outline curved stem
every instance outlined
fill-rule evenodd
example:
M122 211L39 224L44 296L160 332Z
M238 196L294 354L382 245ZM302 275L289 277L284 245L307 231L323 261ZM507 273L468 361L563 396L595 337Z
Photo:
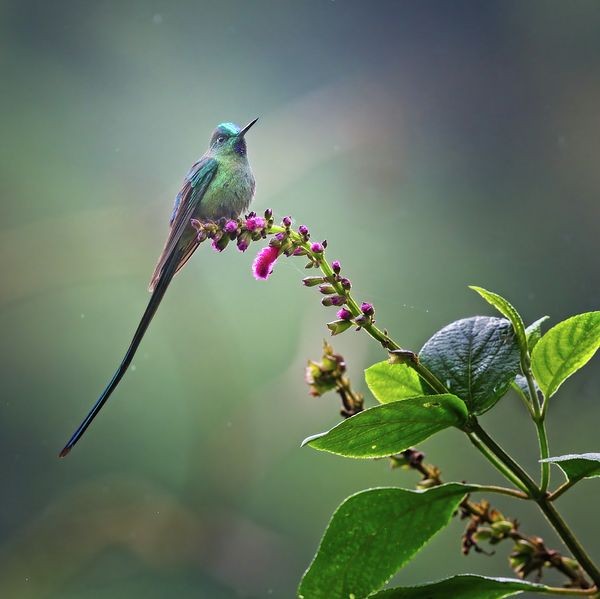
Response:
M469 484L469 486L478 488L473 492L490 492L510 496L515 498L522 499L526 500L531 498L526 492L518 491L511 489L506 488L492 485L485 485Z
M581 478L572 479L567 481L548 496L548 501L554 501L560 497L563 493L573 486L573 485L581 480Z
M444 385L426 368L418 361L406 361L407 366L411 368L438 393L443 394L448 392ZM387 335L370 322L360 325L367 333L384 347L393 350L403 349ZM344 289L341 284L333 280L332 284L337 293L344 296L347 301L347 306L355 318L363 313L360 308L348 290ZM335 275L329 264L324 257L320 257L319 260L321 270L325 276L333 279ZM309 250L310 248L309 243L303 244L304 249Z

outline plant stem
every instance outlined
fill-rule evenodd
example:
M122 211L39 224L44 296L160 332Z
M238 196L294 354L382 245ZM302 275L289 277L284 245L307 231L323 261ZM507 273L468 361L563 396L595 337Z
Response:
M562 518L552 503L546 497L536 500L539 507L558 535L565 545L570 551L572 555L591 578L596 587L600 587L600 571L587 554L566 523Z
M497 458L514 477L520 481L519 487L528 493L532 498L540 498L540 491L533 479L524 471L522 467L509 456L485 431L474 416L470 424L473 432L493 455Z
M573 485L581 480L581 478L572 479L567 481L547 497L549 501L554 501L560 497L563 493L573 486Z
M406 364L411 368L438 393L443 394L448 392L444 385L426 368L418 361L407 361ZM374 339L387 349L398 350L402 348L373 324L371 323L366 323L360 326ZM332 284L338 294L346 297L347 301L347 307L352 313L354 317L360 316L362 313L360 308L351 295L349 291L344 289L339 282L333 281ZM325 258L321 257L319 260L321 270L325 276L333 279L335 275ZM310 244L303 244L303 247L308 250Z
M504 465L487 447L479 438L477 435L471 432L466 434L472 443L492 464L499 471L520 490L530 496L527 487L513 474L511 470Z
M558 595L582 595L587 596L597 594L600 587L600 571L592 561L551 502L566 490L570 485L566 483L551 496L547 492L549 480L549 463L542 461L542 476L540 489L520 465L513 460L482 428L474 416L469 419L467 434L470 440L481 453L522 492L491 486L478 486L479 490L499 493L520 498L533 498L562 541L595 584L595 588L580 590L545 587L545 592ZM338 295L345 297L348 308L355 318L362 314L361 309L351 296L348 290L343 287L322 254L311 251L310 246L299 234L283 227L271 226L268 232L272 234L288 231L297 246L303 247L313 263L317 263L323 273L331 282ZM544 422L547 405L547 398L540 407L528 358L522 368L527 379L534 419L537 429L542 459L548 458L548 445ZM408 360L405 364L414 369L437 393L448 393L448 391L436 377L417 361ZM360 326L386 349L397 350L402 349L387 334L381 331L369 321Z
M481 427L476 420L472 425L473 431L482 442L493 454L526 488L527 493L534 498L540 509L573 556L593 581L596 587L600 587L600 571L590 558L551 502L547 492L542 495L540 490L526 472L499 446L493 440ZM506 474L505 470L501 471Z
M535 421L539 442L541 459L545 459L549 457L548 441L547 438L544 419L540 419ZM540 489L541 493L546 494L548 488L550 477L550 462L541 462L541 478Z
M477 488L475 492L489 492L506 495L516 498L526 500L531 498L526 492L518 491L502 487L490 485L476 485L470 484L468 485Z
M527 354L526 364L521 366L528 384L530 400L533 410L532 417L536 426L540 451L540 459L545 459L549 457L548 441L545 426L545 409L541 410L534 379L530 364L530 358ZM550 478L550 464L546 462L541 462L541 477L540 488L541 492L545 494L548 489Z

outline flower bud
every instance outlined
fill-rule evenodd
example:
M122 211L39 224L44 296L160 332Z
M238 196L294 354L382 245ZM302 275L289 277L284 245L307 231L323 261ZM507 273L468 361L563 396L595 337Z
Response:
M314 253L322 253L324 248L323 248L322 244L317 243L313 243L310 247L310 250Z
M282 221L282 225L287 228L291 226L292 222L292 221L291 217L287 216L285 217L284 217Z
M513 525L509 522L504 520L504 521L495 522L491 524L491 529L496 536L502 536L508 533L513 529Z
M337 312L337 314L338 318L344 320L350 321L351 320L353 315L352 314L349 309L343 308Z
M319 288L319 292L325 295L331 295L336 293L336 292L335 288L331 285L328 284L324 285L320 285Z
M225 225L223 229L227 234L235 233L237 232L238 226L237 222L233 221L228 221Z
M368 324L370 324L371 320L371 319L363 314L361 314L355 317L355 321L357 325L362 326Z
M363 302L361 306L361 312L366 316L373 316L374 314L374 310L372 304L364 302Z
M476 541L479 542L485 541L489 540L492 536L492 532L490 528L486 527L479 527L473 536Z
M333 271L335 274L339 274L341 270L341 267L339 262L338 261L334 261L331 266Z
M265 222L263 218L254 216L246 219L246 228L250 231L257 231L261 229L265 226Z
M532 544L524 540L520 539L520 540L515 541L514 547L514 551L513 555L521 554L524 555L532 555L535 549Z
M345 296L337 295L334 295L330 296L331 301L331 305L336 306L340 306L347 303L347 299Z
M310 287L318 285L323 283L324 281L323 277L319 277L315 276L316 277L307 277L302 280L302 284L307 287Z
M346 278L342 278L340 282L340 283L345 290L348 291L351 289L351 284L350 280Z
M216 251L220 252L224 250L229 243L230 239L228 235L221 234L214 237L212 246Z
M431 479L424 479L420 481L416 485L418 489L428 489L438 485L438 484L435 480Z

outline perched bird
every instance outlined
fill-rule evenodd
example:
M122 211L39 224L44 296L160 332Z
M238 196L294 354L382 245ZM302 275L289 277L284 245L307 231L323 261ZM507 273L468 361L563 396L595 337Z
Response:
M231 123L220 124L213 132L208 150L190 169L176 198L170 224L171 230L150 282L149 289L152 295L131 343L116 373L103 393L88 415L58 456L63 457L69 453L91 423L119 383L128 368L143 337L173 277L186 263L199 245L198 232L191 223L192 218L202 222L209 220L215 221L223 217L235 219L248 208L254 196L255 180L248 161L245 135L258 119L254 119L242 129Z

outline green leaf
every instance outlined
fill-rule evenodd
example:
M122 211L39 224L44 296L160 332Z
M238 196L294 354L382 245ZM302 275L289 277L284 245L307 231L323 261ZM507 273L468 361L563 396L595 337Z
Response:
M527 353L527 339L524 324L521 317L513 306L507 300L496 294L479 287L471 286L470 288L476 291L487 301L501 312L505 317L509 319L513 327L522 356Z
M327 432L309 437L303 441L302 446L307 444L316 449L327 451L347 457L362 458L384 457L401 452L423 441L432 435L451 426L460 427L466 423L468 416L464 403L457 397L450 394L441 394L433 396L421 396L380 405L363 411L345 420Z
M375 364L365 371L365 378L370 390L377 399L382 403L387 403L398 400L424 395L432 392L430 388L413 369L403 364L391 364L387 361Z
M527 327L525 331L527 338L527 343L529 352L531 353L537 343L541 338L541 324L550 317L544 316L533 323Z
M557 457L553 457L541 460L539 462L552 462L557 464L565 473L569 481L577 481L582 479L600 476L600 454L596 453L588 453L586 454L570 454Z
M551 397L565 380L590 360L600 345L600 312L590 312L570 318L558 324L547 332L536 345L532 354L532 369L535 377L546 398Z
M342 333L352 326L354 324L347 320L337 320L327 324L332 336L337 335Z
M512 325L508 320L494 317L477 316L456 321L437 332L423 347L419 355L420 362L436 376L446 387L449 391L463 400L471 414L479 415L490 409L507 391L519 370L520 351Z
M404 565L441 529L446 526L463 497L473 489L469 486L456 483L450 483L423 491L413 491L396 488L380 488L363 491L346 499L335 512L324 535L315 558L303 578L297 594L305 599L362 599L381 586Z
M401 587L384 590L371 595L369 599L431 599L435 596L435 599L499 599L526 591L541 593L552 593L552 590L544 585L526 582L520 580L503 578L491 578L470 574L455 576L439 581L411 587Z

